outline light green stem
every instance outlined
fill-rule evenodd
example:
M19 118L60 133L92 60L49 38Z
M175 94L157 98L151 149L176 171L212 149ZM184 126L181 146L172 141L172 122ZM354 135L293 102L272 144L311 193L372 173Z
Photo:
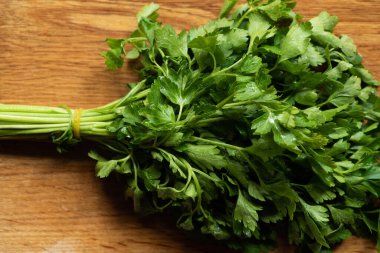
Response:
M239 151L244 151L244 149L245 148L232 145L217 141L209 140L210 139L205 139L198 137L191 137L192 140L197 141L214 145L221 147L227 148Z
M59 135L72 130L73 124L74 111L68 108L18 105L8 105L0 104L0 139L25 139L37 136L43 138L53 134ZM107 129L117 115L113 111L106 107L83 110L82 109L79 123L80 135L81 138L100 136L108 136L112 135Z

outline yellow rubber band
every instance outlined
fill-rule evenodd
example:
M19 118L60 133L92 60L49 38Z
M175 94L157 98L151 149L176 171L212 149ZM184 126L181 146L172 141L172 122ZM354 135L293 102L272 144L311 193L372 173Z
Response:
M79 109L75 109L73 112L72 123L72 128L73 134L76 139L80 139L80 123L82 110L80 107Z

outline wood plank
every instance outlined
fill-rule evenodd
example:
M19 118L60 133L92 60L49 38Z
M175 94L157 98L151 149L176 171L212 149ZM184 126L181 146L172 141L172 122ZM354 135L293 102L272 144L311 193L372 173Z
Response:
M177 230L169 220L158 217L141 218L132 213L130 203L124 202L121 194L111 186L113 181L101 181L95 178L93 172L94 162L86 157L87 145L79 145L70 153L58 155L53 144L21 142L0 142L0 252L127 252L132 253L224 252L229 251L211 241L202 241ZM125 37L136 27L135 14L148 1L132 0L127 1L97 0L90 1L78 0L49 1L45 0L0 0L0 103L8 103L79 107L88 108L98 106L122 96L126 91L125 84L138 79L132 68L114 72L107 71L98 52L107 48L104 42L105 37ZM337 33L349 35L355 40L367 66L380 78L380 46L380 0L316 0L312 1L300 0L297 9L308 19L325 9L341 18ZM162 22L173 24L178 31L203 24L209 19L215 17L223 1L203 0L156 0L162 7L160 13ZM354 252L352 247L364 245L364 241L352 240L337 252ZM362 252L375 252L374 248L368 249L361 247Z

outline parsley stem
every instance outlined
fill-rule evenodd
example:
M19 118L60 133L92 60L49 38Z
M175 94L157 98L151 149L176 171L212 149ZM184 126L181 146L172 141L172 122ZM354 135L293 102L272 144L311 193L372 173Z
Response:
M50 133L57 132L65 131L67 128L67 126L63 127L47 128L30 129L18 130L0 130L0 136L17 135L21 135L38 134L46 134Z
M193 136L192 138L191 136L191 140L207 143L219 146L220 147L228 148L231 149L239 151L244 151L244 149L245 148L236 146L221 142L217 141L210 140L198 137Z
M233 98L235 94L232 94L220 102L216 105L216 108L220 109L221 108L226 104L232 99L233 99Z
M214 72L213 72L208 76L204 78L204 81L206 81L210 79L215 77L216 76L220 75L226 72L240 64L243 60L244 61L248 54L247 53L245 54L237 61L231 65L218 71Z
M0 129L5 129L9 130L14 129L27 129L46 128L52 128L67 127L67 123L49 124L13 124L15 123L8 124L4 124L5 122L0 125Z
M49 117L58 118L68 118L67 109L65 113L45 113L25 112L13 112L15 111L9 112L3 112L0 114L4 115L7 115L24 117L28 117L32 116L34 117L51 118ZM94 112L89 111L85 110L81 115L81 117L92 116L97 116L104 115L104 113Z
M72 110L67 108L55 107L32 106L14 105L4 105L0 104L0 135L2 139L23 138L28 138L28 135L33 138L47 138L51 135L60 133L64 135L71 130L72 118ZM103 108L96 108L83 110L80 120L80 129L81 137L85 138L88 136L107 136L111 137L114 135L108 131L108 127L117 115L105 105ZM68 135L68 138L73 138Z
M277 70L277 68L280 63L280 59L278 56L277 59L274 65L269 71L270 72L274 71L276 68Z
M40 106L26 105L14 105L0 104L0 112L24 112L43 113L67 113L67 110L63 108L57 107Z
M213 53L212 55L210 52L210 54L213 60L213 72L216 70L217 66L217 62L215 57Z
M161 148L155 148L159 151L163 154L164 154L169 157L177 164L179 173L184 175L185 174L182 170L181 168L186 167L187 170L187 168L183 163L183 162L179 161L181 160L166 150ZM192 175L188 174L188 177ZM179 166L180 165L182 166Z
M130 159L132 156L132 155L131 151L127 149L127 147L122 144L121 146L120 143L116 142L112 139L106 139L102 137L104 136L86 136L86 139L96 142L97 142L102 145L103 145L111 151L113 151L120 154L131 156Z
M255 173L261 185L263 185L264 184L262 179L256 167L250 160L248 156L246 155L245 150L244 148L216 141L205 139L198 137L191 137L191 140L195 140L198 141L215 145L218 145L216 146L227 148L239 151L250 167Z
M143 80L138 83L123 97L107 104L100 107L95 108L87 110L85 111L98 112L103 112L104 114L104 110L109 109L111 110L121 106L127 103L128 102L135 101L140 99L146 97L150 90L148 87L148 89L142 90L145 86L145 84L146 80Z
M232 103L226 104L222 107L224 108L230 108L232 107L246 105L253 104L257 101L251 100L247 100L249 101L244 101Z
M3 112L0 114L5 115L15 116L26 117L31 116L31 115L35 117L47 117L64 118L68 118L67 113L43 113L25 112Z
M60 123L67 123L70 119L70 114L66 113L65 117L52 117L55 115L43 117L39 117L35 115L32 113L29 114L31 115L25 116L2 114L0 116L0 121L6 122L21 123L45 123L49 124ZM104 114L100 116L81 117L81 122L85 122L104 121L112 120L117 116L113 113L111 114Z
M204 215L205 216L207 216L202 208L202 187L201 187L197 177L194 172L194 168L185 160L186 159L180 158L180 160L188 170L190 173L189 177L191 177L192 181L193 181L197 191L197 204L195 208L193 209L192 213L195 213L199 208Z
M1 114L0 117L0 121L12 122L25 123L63 123L67 122L67 119L63 118L53 118L43 117L45 118L39 117L33 117L32 115L28 116L23 116L11 115Z
M101 116L85 117L81 117L81 122L86 122L103 121L110 121L116 118L116 114L112 113L113 114L106 114Z
M200 175L204 177L205 178L209 179L209 180L217 183L218 182L220 181L218 180L214 178L213 178L206 173L205 173L202 171L195 168L193 168L194 172L195 172Z
M154 207L157 208L157 209L162 211L163 210L170 206L173 202L173 200L169 200L166 204L160 206L157 202L157 198L155 195L152 200Z
M121 107L121 106L132 102L137 101L141 99L146 97L149 93L150 92L150 88L143 90L135 93L138 93L134 95L129 97L128 96L121 99L119 103L114 106L114 108Z
M239 102L229 103L224 105L223 108L225 109L233 107L247 105L254 104L258 104L262 105L265 104L269 104L272 102L270 101L260 100L256 99L258 100L248 100ZM284 104L286 104L285 102ZM262 107L264 107L263 105Z
M181 118L183 109L183 104L180 104L179 106L179 110L177 118L177 120L175 121L179 122Z
M223 117L217 117L215 118L205 119L197 121L195 124L195 125L200 126L205 126L211 123L220 122L218 121L227 120Z
M259 181L260 185L265 185L264 181L263 181L257 168L251 161L245 152L241 152L241 154L244 159L248 164L250 168L254 171Z
M254 9L251 7L250 7L238 21L236 24L237 25L234 25L235 28L239 28L241 24Z

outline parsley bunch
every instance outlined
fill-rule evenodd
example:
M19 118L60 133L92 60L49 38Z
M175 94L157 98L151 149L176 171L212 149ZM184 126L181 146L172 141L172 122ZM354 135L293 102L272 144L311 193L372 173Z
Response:
M126 186L126 195L133 198L135 212L146 214L167 210L177 217L177 224L181 229L198 231L226 241L230 246L256 253L276 244L279 230L285 230L289 243L299 245L300 250L316 252L331 252L331 247L353 234L377 239L380 223L378 198L380 193L380 133L378 125L380 118L380 102L376 89L379 84L365 68L352 40L346 36L338 37L332 33L339 19L325 12L305 23L293 10L295 4L287 0L273 0L263 3L257 0L250 0L230 13L237 1L226 0L219 18L200 27L178 33L169 25L164 25L157 21L159 5L151 4L143 8L137 15L138 27L127 39L107 39L110 50L103 54L110 69L120 68L126 58L138 61L141 65L139 72L143 80L130 86L130 92L124 97L103 107L82 111L80 125L81 137L99 142L109 151L102 155L92 150L89 156L97 160L96 173L101 179L117 172ZM77 141L70 126L72 110L60 108L0 105L0 137L5 138L21 138L27 135L49 135L62 148ZM126 44L133 45L132 50L126 51Z

